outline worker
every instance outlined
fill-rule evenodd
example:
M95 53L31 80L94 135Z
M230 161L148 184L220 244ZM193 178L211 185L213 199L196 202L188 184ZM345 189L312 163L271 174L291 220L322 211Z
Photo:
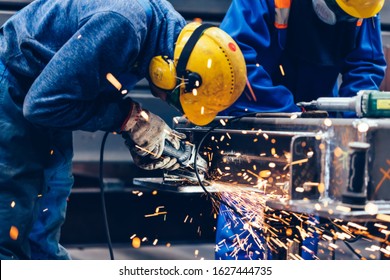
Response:
M314 100L320 97L330 97L334 96L349 97L356 95L358 91L364 89L377 90L383 80L386 66L382 47L380 18L379 13L384 4L384 0L257 0L253 1L233 0L220 26L233 37L240 47L244 55L247 67L248 84L243 93L233 105L219 114L236 116L252 112L302 112L295 103ZM244 221L222 204L219 212L216 241L217 245L216 259L259 259L272 258L270 250L249 238L245 239ZM312 248L316 248L315 235L312 240L305 240ZM313 254L302 256L306 259L313 259ZM237 248L237 241L246 242ZM354 114L344 114L344 117L353 117ZM241 240L237 240L237 236L241 236Z
M145 109L126 94L139 81L144 78L148 80L154 94L174 106L192 122L198 125L207 124L222 110L231 105L241 93L245 84L246 69L242 53L231 37L217 27L187 22L166 0L140 0L136 1L114 0L38 0L32 2L10 18L1 28L0 39L0 128L0 259L67 259L72 258L65 248L59 244L61 226L65 219L67 203L73 182L72 169L72 130L118 132L125 138L134 161L140 167L148 170L157 169L175 170L178 166L177 159L161 155L166 141L178 148L183 135L171 129L160 117ZM217 89L214 82L218 77L222 78Z

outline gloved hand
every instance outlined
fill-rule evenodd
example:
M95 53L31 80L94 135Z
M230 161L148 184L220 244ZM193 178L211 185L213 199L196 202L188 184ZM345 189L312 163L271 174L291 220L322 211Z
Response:
M141 106L137 103L134 103L133 107L127 119L122 127L122 135L126 140L125 142L129 149L133 157L134 162L141 168L148 170L159 169L165 169L172 170L177 169L179 165L176 158L172 158L167 156L162 156L165 144L165 141L169 141L175 149L180 149L180 141L187 137L183 134L171 129L160 117L146 110L142 110Z

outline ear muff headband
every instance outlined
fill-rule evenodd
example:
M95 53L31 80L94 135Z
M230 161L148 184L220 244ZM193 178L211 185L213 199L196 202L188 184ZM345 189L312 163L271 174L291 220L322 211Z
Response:
M186 69L189 58L194 48L200 37L206 29L210 28L215 26L211 24L203 24L196 28L184 46L177 63L176 72L178 77L181 78L187 79L186 84L186 92L191 92L195 88L199 87L201 83L201 77L198 73L187 71Z

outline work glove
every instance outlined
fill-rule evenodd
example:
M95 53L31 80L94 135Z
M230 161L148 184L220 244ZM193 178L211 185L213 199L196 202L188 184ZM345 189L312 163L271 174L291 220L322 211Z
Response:
M122 135L136 165L143 169L150 170L159 169L174 170L180 167L176 158L162 155L165 145L165 141L168 141L174 148L179 149L181 140L185 139L186 135L171 129L160 117L142 108L139 104L134 102L132 109L128 117L122 127Z

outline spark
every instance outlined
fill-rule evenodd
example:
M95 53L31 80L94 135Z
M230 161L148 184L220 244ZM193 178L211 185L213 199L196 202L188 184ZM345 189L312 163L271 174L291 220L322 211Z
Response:
M140 238L136 237L135 236L132 240L132 247L136 249L140 248L141 244L141 242Z
M334 155L337 157L341 157L344 153L344 152L340 147L336 147L334 150Z
M135 145L136 148L140 149L140 150L145 152L156 157L157 157L157 154L150 151L138 145Z
M379 228L386 229L387 229L387 226L382 224L375 223L374 226Z
M362 122L358 124L357 128L359 132L364 133L368 131L369 130L369 126L366 122Z
M380 247L375 245L371 245L370 247L366 247L365 250L368 251L375 252L380 250Z
M121 83L110 73L107 73L106 78L118 91L120 91L122 87Z
M139 197L143 195L143 192L136 190L138 191L132 191L132 194L139 196Z
M220 123L224 126L226 126L226 122L222 119L221 118Z
M358 224L352 222L348 222L347 226L348 225L350 227L351 227L361 230L367 230L367 227L364 227Z
M142 117L147 121L149 121L149 116L145 111L141 111L140 116L141 114L141 118Z
M319 183L318 186L318 190L320 194L323 194L325 191L325 184L323 183ZM328 205L324 204L325 207Z
M332 125L332 120L327 118L324 120L324 125L328 127L331 127Z
M282 65L279 65L280 71L283 77L284 75L285 77L285 74L284 69Z
M259 177L266 178L267 178L271 176L272 172L269 170L261 170L259 175L261 176Z
M19 231L17 227L15 226L11 226L9 233L9 235L12 240L16 240L18 239Z
M377 214L376 217L377 219L382 221L389 222L390 222L390 215L382 214Z
M251 94L254 101L257 102L257 99L255 94L250 83L248 79L246 79L246 83L249 90Z
M256 177L260 179L261 179L261 177L255 173L250 170L246 170L247 172Z
M156 206L155 212L151 214L146 214L145 217L150 217L162 215L166 215L167 213L167 211L161 211L159 210L165 207L163 206L158 206L157 208Z
M304 163L308 162L308 158L305 158L300 160L294 161L292 162L287 164L283 169L284 170L285 170L291 165L301 164Z
M378 213L378 206L375 204L370 202L368 203L367 203L364 209L366 212L372 215L374 215Z
M381 252L385 254L390 255L390 250L384 249L386 248L381 248L380 251Z
M295 113L291 115L290 118L291 119L293 120L298 118L298 114L295 114Z
M330 242L334 239L333 238L325 234L321 237L323 238Z

